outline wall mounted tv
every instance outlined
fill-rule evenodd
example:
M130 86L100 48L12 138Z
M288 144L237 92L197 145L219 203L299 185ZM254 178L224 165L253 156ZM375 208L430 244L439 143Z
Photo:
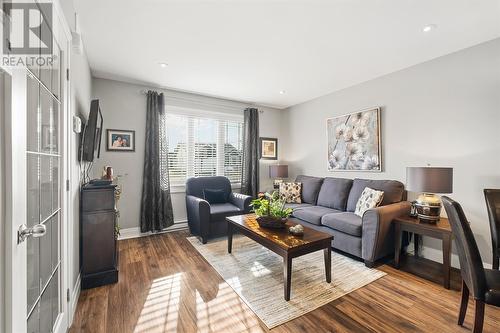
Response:
M81 160L89 162L93 162L95 157L100 158L101 135L102 136L103 119L99 104L99 100L96 99L91 101L90 111L87 123L86 123L83 135L83 140L81 144Z

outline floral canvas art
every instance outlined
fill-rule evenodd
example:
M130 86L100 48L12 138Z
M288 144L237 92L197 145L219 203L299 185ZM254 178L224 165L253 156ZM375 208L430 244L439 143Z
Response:
M380 123L380 108L373 108L338 117L327 119L328 159L328 170L332 171L339 170L350 170L381 171Z

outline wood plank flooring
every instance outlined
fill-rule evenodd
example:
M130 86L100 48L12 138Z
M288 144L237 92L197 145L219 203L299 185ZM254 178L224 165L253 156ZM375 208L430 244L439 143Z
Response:
M120 241L120 265L119 282L113 285L82 291L70 332L114 333L137 332L269 332L267 328L185 238L189 236L189 232L182 231ZM473 305L471 301L463 327L456 325L460 296L459 290L447 290L442 287L439 277L434 277L435 283L387 265L382 265L377 268L388 273L388 275L343 297L305 315L273 329L272 333L291 332L429 332L435 333L458 332L471 332L473 317ZM500 333L500 309L486 306L484 333ZM455 273L452 288L458 288L459 280Z

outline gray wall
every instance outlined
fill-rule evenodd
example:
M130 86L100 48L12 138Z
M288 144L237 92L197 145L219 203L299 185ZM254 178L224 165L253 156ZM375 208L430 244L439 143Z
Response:
M72 234L69 240L71 247L70 253L72 266L70 273L70 277L71 285L68 287L73 291L79 275L80 270L79 253L79 203L80 181L80 169L78 159L79 134L75 134L70 127L70 132L71 162L70 166L71 170L70 199L72 211L70 214L70 219ZM89 65L85 52L78 54L71 48L70 79L70 118L74 115L87 118L90 109L91 87L92 79ZM73 1L62 1L61 3L66 19L71 30L75 30L74 14L75 10L73 5Z
M470 221L484 261L491 264L491 242L486 209L482 190L487 187L500 188L500 38L492 41L442 57L330 94L287 109L283 114L283 139L281 147L293 176L301 173L318 176L378 178L395 179L405 182L405 167L410 166L423 166L429 163L435 166L450 166L454 168L454 193L450 195L462 204ZM326 166L326 118L356 111L371 106L382 106L382 141L384 169L382 173L342 172L328 172ZM424 255L441 262L440 243L426 238L424 242ZM456 255L452 262L457 266Z
M70 77L71 87L71 116L76 115L86 120L90 109L91 93L91 86L92 80L89 65L85 53L79 55L72 52L71 59L71 73ZM72 257L73 269L72 282L76 283L80 270L79 253L79 218L80 178L80 166L78 160L78 149L80 142L80 135L75 133L70 128L71 142L71 159L72 163L71 168L71 190L72 218L71 220L73 232L73 236L70 241L72 245Z
M136 130L136 151L132 153L120 152L108 152L105 148L106 140L104 136L102 141L101 158L96 161L93 168L94 177L100 177L103 167L110 164L113 168L115 175L124 175L121 181L123 190L119 204L120 216L119 224L122 229L139 228L140 205L144 156L146 96L140 92L148 87L110 80L93 78L93 98L99 98L104 120L104 134L107 128ZM165 93L167 107L171 105L219 112L234 113L241 113L246 105L242 103L168 90L156 89ZM280 125L280 111L275 109L260 107L258 108L264 112L260 114L260 136L276 137L281 144ZM183 188L172 188L172 198L174 213L174 221L179 222L186 222L185 195ZM261 188L266 189L272 187L268 174L267 166L277 161L261 161Z

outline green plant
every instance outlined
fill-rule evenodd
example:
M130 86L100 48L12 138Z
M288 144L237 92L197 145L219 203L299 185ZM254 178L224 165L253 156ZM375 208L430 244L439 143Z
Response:
M252 208L253 207L254 211L257 216L269 216L277 218L287 218L292 214L292 209L288 208L285 208L285 201L279 198L279 195L276 191L271 194L267 193L260 195L258 199L254 199L251 203Z

